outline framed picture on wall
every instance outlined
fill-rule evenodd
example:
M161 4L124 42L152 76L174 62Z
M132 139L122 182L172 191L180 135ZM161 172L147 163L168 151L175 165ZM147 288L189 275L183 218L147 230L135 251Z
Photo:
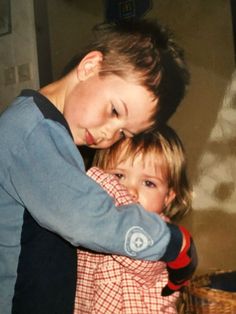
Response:
M0 0L0 36L2 36L10 33L11 31L11 19L10 4L10 0Z

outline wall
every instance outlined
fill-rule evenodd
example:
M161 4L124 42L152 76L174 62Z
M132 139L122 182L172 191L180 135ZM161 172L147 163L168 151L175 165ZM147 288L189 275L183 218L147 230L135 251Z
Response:
M67 62L88 42L88 39L91 35L91 27L96 24L103 22L104 17L103 14L103 0L99 0L93 1L92 6L90 1L62 0L51 0L47 2L49 22L49 30L51 42L51 54L53 74L54 79L58 78Z
M176 129L183 140L188 154L189 172L193 185L194 190L193 213L182 222L193 232L199 254L199 265L198 272L204 272L219 269L228 269L235 268L236 262L236 233L235 229L236 219L236 195L235 184L236 180L235 149L235 105L233 106L234 95L231 88L231 97L226 98L226 88L231 82L231 78L234 68L234 57L233 40L231 20L230 3L226 1L183 1L154 1L153 9L147 14L151 17L157 16L161 22L170 26L174 31L178 40L185 49L191 72L191 85L187 95L177 113L170 122Z
M205 1L201 0L189 1L178 0L174 1L168 0L162 1L154 1L153 9L147 14L151 17L157 16L161 22L170 26L174 31L178 40L185 49L191 73L191 85L187 95L178 111L170 123L178 132L183 140L188 154L189 172L193 185L194 194L193 213L182 222L191 229L197 245L199 254L199 273L219 269L235 269L236 265L236 191L235 187L236 177L236 148L235 125L236 119L235 88L231 78L235 67L230 1L214 0Z
M22 88L29 88L38 89L38 75L37 54L35 34L35 30L33 8L33 0L11 0L11 17L12 29L11 33L0 37L0 111L2 111L19 93Z

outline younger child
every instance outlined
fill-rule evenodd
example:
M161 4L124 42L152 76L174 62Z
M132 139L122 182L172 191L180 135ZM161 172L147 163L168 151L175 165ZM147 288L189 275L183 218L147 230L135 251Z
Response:
M94 165L100 168L92 168L87 172L92 178L102 185L104 189L114 196L114 189L120 193L116 198L116 205L123 205L132 202L140 203L147 211L159 214L166 220L180 218L187 213L191 206L191 195L186 172L186 159L182 144L176 133L170 127L164 126L157 131L130 139L122 140L109 149L98 151L95 157ZM177 313L176 302L180 292L168 296L162 296L162 291L169 281L165 263L132 260L128 258L115 255L107 255L97 254L84 250L79 250L77 290L74 313L132 313L136 314L161 313ZM115 176L119 182L112 176L104 174L100 169ZM126 189L121 187L119 181Z

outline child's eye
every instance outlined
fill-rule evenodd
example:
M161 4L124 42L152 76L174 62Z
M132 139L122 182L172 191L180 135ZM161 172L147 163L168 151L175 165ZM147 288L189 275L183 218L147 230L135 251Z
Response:
M146 186L150 188L155 188L156 186L156 184L148 180L147 180L144 182L145 186Z
M123 174L119 173L114 173L115 176L120 180L124 177Z

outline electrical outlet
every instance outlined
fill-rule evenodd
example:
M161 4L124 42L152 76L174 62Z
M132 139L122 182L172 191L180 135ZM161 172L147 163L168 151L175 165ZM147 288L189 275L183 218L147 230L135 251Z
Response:
M4 70L4 76L5 86L10 85L12 85L16 83L16 71L15 66L12 66L8 67L8 68Z
M30 65L29 63L25 63L25 64L18 65L17 69L18 73L18 77L20 82L27 81L31 80L31 72Z

